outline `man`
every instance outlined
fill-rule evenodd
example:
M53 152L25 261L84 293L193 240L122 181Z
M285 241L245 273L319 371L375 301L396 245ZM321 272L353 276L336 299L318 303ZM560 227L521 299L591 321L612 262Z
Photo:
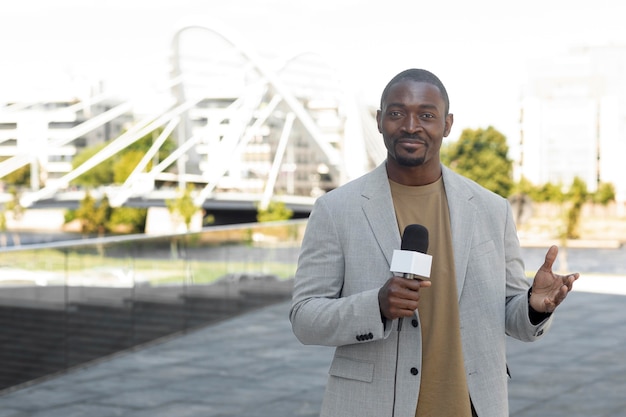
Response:
M539 338L551 324L551 313L565 298L579 274L557 275L551 271L558 249L551 246L532 283L526 278L509 202L441 165L439 154L443 138L449 135L453 122L446 89L435 75L425 70L411 69L396 75L383 90L377 124L388 152L387 160L373 171L319 198L311 212L298 263L290 318L295 334L302 343L336 346L322 408L322 416L366 416L503 417L508 415L507 372L505 352L506 334L527 342ZM422 224L428 229L430 237L428 252L433 258L431 281L391 276L390 264L394 249L401 248L401 233L408 224Z

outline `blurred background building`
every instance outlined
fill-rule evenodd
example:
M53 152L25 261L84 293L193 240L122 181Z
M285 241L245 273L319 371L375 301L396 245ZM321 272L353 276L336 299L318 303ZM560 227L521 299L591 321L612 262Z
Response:
M528 88L522 101L521 118L520 152L517 175L525 177L535 184L553 183L569 186L576 176L581 178L586 184L589 191L594 192L600 182L612 183L616 189L618 202L623 206L626 199L626 169L622 160L626 154L626 46L599 46L573 49L567 56L556 56L550 61L543 60L535 62L530 68Z

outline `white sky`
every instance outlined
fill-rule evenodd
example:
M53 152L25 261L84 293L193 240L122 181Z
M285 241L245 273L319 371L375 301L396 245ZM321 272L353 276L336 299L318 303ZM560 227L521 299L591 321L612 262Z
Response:
M626 2L611 0L527 0L521 1L487 0L424 1L420 0L308 0L30 0L6 1L2 6L0 85L0 98L37 95L63 88L70 79L103 80L129 94L148 91L167 78L167 62L172 34L184 23L216 23L229 29L261 53L289 56L308 51L322 53L343 75L344 80L375 103L387 81L399 71L412 67L428 68L440 77L448 89L456 122L449 138L456 139L463 128L496 127L512 141L516 139L519 103L526 75L526 66L530 60L554 59L573 46L626 44L626 30L622 24L626 13Z

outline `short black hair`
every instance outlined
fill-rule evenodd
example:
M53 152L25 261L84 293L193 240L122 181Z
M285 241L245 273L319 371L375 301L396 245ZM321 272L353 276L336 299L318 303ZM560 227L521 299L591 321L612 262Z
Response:
M445 114L449 114L449 99L446 88L438 77L429 71L422 69L408 69L401 72L391 79L382 92L380 107L382 111L383 103L387 96L390 88L400 81L409 80L417 82L424 82L433 85L439 89L445 105Z

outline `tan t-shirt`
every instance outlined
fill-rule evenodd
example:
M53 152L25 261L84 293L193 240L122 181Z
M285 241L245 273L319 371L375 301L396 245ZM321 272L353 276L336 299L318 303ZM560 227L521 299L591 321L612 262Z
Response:
M460 324L449 211L442 177L434 183L424 186L403 186L390 180L391 190L400 232L409 224L421 224L429 230L429 241L428 254L433 256L431 275L432 287L420 289L420 300L418 309L419 323L422 334L422 353L421 385L416 413L416 417L438 417L443 416L472 417L471 408L464 367L460 330Z

